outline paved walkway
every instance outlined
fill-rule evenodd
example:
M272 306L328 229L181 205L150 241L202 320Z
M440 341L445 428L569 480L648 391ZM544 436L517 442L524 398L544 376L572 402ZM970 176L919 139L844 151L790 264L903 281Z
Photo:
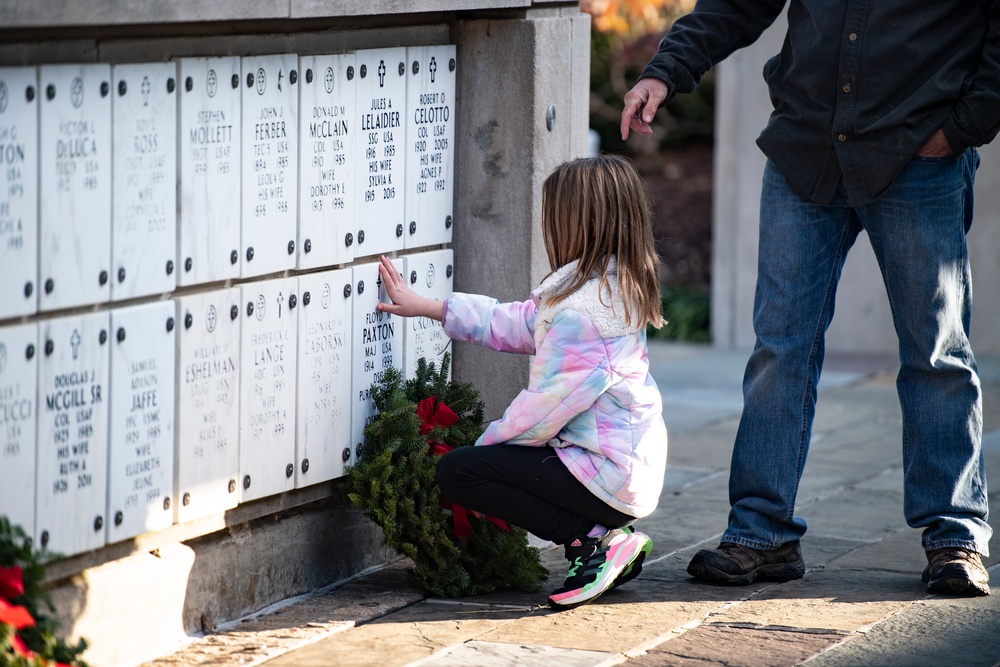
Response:
M729 588L697 584L684 570L695 550L716 544L725 524L729 457L741 407L740 383L746 354L695 346L656 344L651 350L654 373L665 397L665 416L670 432L669 470L659 510L637 525L656 542L640 578L589 605L556 614L545 605L545 594L500 593L459 600L428 599L407 583L403 561L198 639L179 653L155 661L154 665L265 665L269 667L348 665L447 667L655 665L702 666L866 665L1000 667L1000 565L997 556L988 559L995 594L987 598L965 599L929 595L918 577L925 564L918 531L907 528L903 519L899 411L890 359L830 358L822 382L811 450L798 498L798 512L810 525L801 547L809 569L804 580ZM1000 359L981 361L985 390L985 456L996 508L1000 483ZM546 548L542 556L557 586L564 575L561 549Z

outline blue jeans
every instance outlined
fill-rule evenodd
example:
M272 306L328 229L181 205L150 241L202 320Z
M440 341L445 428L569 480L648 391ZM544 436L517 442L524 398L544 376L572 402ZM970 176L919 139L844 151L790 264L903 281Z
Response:
M979 157L972 148L957 159L914 158L885 193L872 203L852 208L841 191L829 205L820 205L796 195L773 164L767 163L762 186L758 275L753 317L757 341L744 377L744 409L734 448L731 472L729 526L722 540L768 551L804 535L807 524L792 512L809 445L824 351L824 337L833 316L836 289L847 253L862 229L867 232L879 264L898 337L900 365L896 383L903 417L904 515L909 526L923 529L923 548L960 547L988 555L987 490L981 450L982 398L977 368L968 337L973 290L965 236L972 222L973 183Z

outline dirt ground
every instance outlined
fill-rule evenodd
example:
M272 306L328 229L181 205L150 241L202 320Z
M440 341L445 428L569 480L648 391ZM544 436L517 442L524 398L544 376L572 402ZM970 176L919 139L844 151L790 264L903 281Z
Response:
M654 232L662 261L661 279L664 285L690 288L705 294L710 292L712 231L711 218L713 149L711 145L699 143L654 154L635 156L636 163L647 184L655 206L655 221Z

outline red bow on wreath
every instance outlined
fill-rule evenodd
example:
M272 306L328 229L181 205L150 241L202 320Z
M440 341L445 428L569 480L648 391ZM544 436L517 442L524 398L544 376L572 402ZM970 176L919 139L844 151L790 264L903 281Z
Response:
M427 435L436 427L448 428L459 420L459 416L444 403L437 401L436 396L431 396L419 402L416 409L416 413L421 420L420 435ZM505 531L509 531L507 524L502 520L476 512L446 500L442 497L439 501L442 508L451 510L453 519L455 536L467 544L471 536L471 525L468 514L490 521ZM452 450L452 446L436 441L431 437L427 439L431 455L442 455Z
M0 567L0 624L11 625L16 631L36 625L35 621L28 610L22 606L12 604L9 600L24 595L23 573L22 568L17 566L10 567ZM21 638L15 633L12 637L12 647L15 653L29 660L34 660L35 656L28 648ZM61 663L53 663L59 667L69 667Z

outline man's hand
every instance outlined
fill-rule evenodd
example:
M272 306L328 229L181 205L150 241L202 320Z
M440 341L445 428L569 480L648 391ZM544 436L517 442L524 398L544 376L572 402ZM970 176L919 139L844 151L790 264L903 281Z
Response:
M658 79L652 78L646 78L640 80L624 97L625 104L621 119L621 135L623 140L627 139L631 129L645 136L652 136L652 131L649 125L653 118L659 106L667 96L668 89L665 83Z
M952 150L942 130L938 129L932 137L917 151L916 156L922 157L933 158L948 157L953 155Z

